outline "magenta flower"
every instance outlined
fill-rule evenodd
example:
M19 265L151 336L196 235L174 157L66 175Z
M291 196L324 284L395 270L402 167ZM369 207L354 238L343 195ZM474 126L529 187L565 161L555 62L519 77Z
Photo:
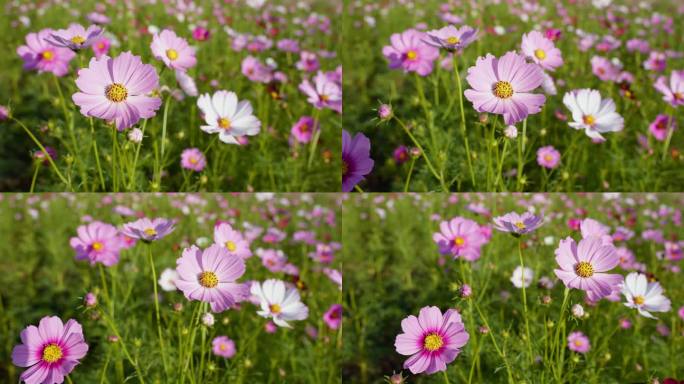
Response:
M684 70L672 70L669 83L665 82L667 81L665 76L659 76L654 85L655 88L664 95L663 100L675 107L680 105L684 105Z
M659 72L663 72L666 67L666 61L667 57L665 53L655 51L651 51L647 60L643 64L644 69Z
M186 40L176 35L174 31L166 29L159 34L154 34L152 42L150 47L155 58L163 61L166 66L172 69L184 71L196 65L195 49L189 45Z
M225 248L215 243L203 251L196 246L184 249L182 255L177 261L177 266L176 270L179 276L175 281L177 288L181 290L188 300L197 300L210 303L212 311L218 313L226 310L248 297L250 288L245 284L235 281L245 273L245 264L242 258L232 254Z
M299 143L306 143L310 142L313 135L319 128L319 124L310 116L302 116L293 126L291 130L292 137Z
M456 217L448 221L442 221L440 224L440 232L433 233L433 241L438 245L440 254L451 254L455 258L462 258L468 261L473 261L479 259L482 245L488 242L486 238L483 234L481 227L474 221L461 217Z
M51 72L55 75L61 77L68 73L69 69L69 62L75 57L75 53L71 50L67 48L57 47L51 44L46 41L53 32L51 29L44 29L37 33L29 33L26 37L26 44L17 48L16 52L21 57L24 62L24 70L36 70L40 73L47 72Z
M487 112L499 114L503 114L506 125L512 125L524 119L530 114L534 114L539 112L546 99L544 95L529 92L541 85L543 80L542 70L537 64L527 63L523 57L512 51L498 59L491 54L478 58L475 66L468 69L467 81L473 89L467 89L464 94L478 112Z
M559 166L561 156L559 152L552 146L545 146L539 148L537 152L537 161L540 166L550 169L554 169Z
M413 374L425 373L430 374L446 370L446 364L450 363L458 356L463 346L469 341L469 335L466 331L460 315L455 309L450 309L443 315L438 307L433 306L421 308L418 317L411 315L401 321L403 333L396 336L395 345L396 351L402 355L411 356L404 364L404 368L408 368Z
M347 131L343 129L342 136L343 140L342 147L342 192L349 192L361 181L365 179L363 178L373 170L374 162L370 157L370 140L364 135L360 133L355 134L353 138Z
M63 383L64 377L70 373L88 351L88 346L85 341L81 325L76 320L70 319L64 325L61 319L55 316L51 317L46 316L41 319L38 327L31 325L25 328L20 335L23 344L15 346L12 352L12 361L14 365L21 367L28 367L19 378L27 384L48 384Z
M340 327L342 319L342 313L343 309L342 305L338 304L334 304L324 313L323 319L327 326L331 329L336 330Z
M493 220L494 224L494 228L500 231L510 233L515 236L518 236L532 232L544 224L543 217L534 215L530 212L525 212L519 215L515 212L509 212L503 216L495 217Z
M409 151L407 147L403 145L398 146L393 152L393 157L397 165L401 165L409 159Z
M231 339L226 336L218 336L213 339L212 344L212 350L215 355L226 358L230 358L234 356L236 352L235 343Z
M231 255L246 259L252 256L252 253L250 249L250 243L242 234L242 233L232 228L231 224L223 222L214 227L214 240L215 244L224 247Z
M590 350L590 342L587 336L585 336L582 332L576 331L578 332L573 332L569 334L567 338L568 344L568 348L572 351L584 354Z
M433 71L434 61L438 59L440 50L424 42L430 38L424 33L414 29L410 29L400 33L396 33L390 36L391 45L383 47L383 54L389 61L389 67L392 69L403 68L405 72L415 72L421 76L427 76Z
M562 65L563 61L560 49L556 48L553 42L538 31L533 31L522 36L522 40L521 49L524 55L532 60L546 70L553 71L558 67Z
M318 109L328 108L342 114L342 90L339 84L332 80L322 72L318 72L314 79L313 85L308 79L304 79L299 86L299 88L307 97L308 102Z
M206 159L203 153L197 148L187 148L182 152L181 157L181 167L187 169L192 170L196 172L201 172L206 165Z
M146 218L142 218L136 221L124 224L121 230L122 234L131 238L138 239L148 242L161 239L171 233L175 228L175 221L163 218L156 218L152 220Z
M108 53L111 43L109 39L103 35L102 35L92 43L91 48L96 58L100 59L99 58Z
M300 60L296 64L296 68L302 71L309 72L313 72L317 71L320 67L319 61L317 57L314 53L306 51L302 51L300 54Z
M667 138L668 134L676 129L676 122L671 116L664 114L659 114L653 122L649 126L649 132L653 135L655 139L659 141L663 141Z
M195 40L200 41L205 41L209 39L211 34L209 30L208 29L201 26L198 26L193 29L192 35Z
M600 237L592 236L582 239L578 244L570 237L560 241L559 246L555 251L557 264L561 267L554 270L557 277L562 280L567 287L584 290L592 301L596 301L601 298L610 295L616 286L622 282L622 276L618 274L611 274L605 273L619 264L619 258L613 245L604 243Z
M456 51L461 50L473 42L477 37L478 30L465 25L459 28L452 25L449 25L438 30L434 30L426 32L427 38L424 42L429 45L439 48L445 49L449 51Z
M95 117L109 121L115 121L117 129L121 131L136 124L141 118L152 118L161 104L161 98L146 96L159 86L159 79L154 67L148 64L143 64L140 57L133 55L129 52L125 52L113 59L104 54L98 59L92 57L88 68L83 68L78 71L78 77L75 82L80 91L72 95L72 100L81 108L80 112L86 116Z
M76 252L76 260L89 260L92 266L98 262L106 266L111 266L117 263L119 259L119 255L122 245L119 233L116 228L112 225L98 221L94 221L86 225L79 226L77 229L77 237L70 238L70 245Z
M103 32L103 29L95 25L90 25L87 29L79 24L73 23L66 29L61 29L53 32L47 40L47 42L57 47L69 48L73 50L79 50L90 46L100 37Z

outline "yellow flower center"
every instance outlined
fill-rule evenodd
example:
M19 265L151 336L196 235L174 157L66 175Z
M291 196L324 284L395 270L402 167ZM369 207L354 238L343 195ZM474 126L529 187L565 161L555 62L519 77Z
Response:
M526 228L526 225L522 222L519 221L514 224L518 229L522 229L521 230Z
M121 84L117 83L114 83L108 86L107 86L105 90L107 99L113 102L120 102L125 101L128 95L127 89Z
M457 236L454 240L454 244L458 245L456 246L461 246L465 243L465 239L463 237Z
M201 273L199 277L199 284L206 288L213 288L217 286L219 282L219 280L217 276L214 272L208 271L206 271Z
M446 39L446 42L451 45L455 45L459 43L460 41L459 37L453 36Z
M584 116L583 117L583 123L587 125L592 126L594 125L596 120L594 116L592 115L586 115Z
M328 102L330 98L328 95L324 94L320 96L321 101L326 102Z
M282 310L280 305L278 304L271 304L269 307L271 313L276 314L282 313L281 312Z
M644 297L639 295L634 297L633 300L636 305L643 305L645 301L645 299Z
M103 42L99 42L97 45L98 49L102 49L101 50L105 48L105 43Z
M540 49L536 49L534 52L535 57L540 60L544 60L546 58L546 54L544 50Z
M227 350L227 346L226 345L222 343L223 344L220 344L219 348L221 351L225 351Z
M550 154L546 154L545 156L544 154L544 160L548 162L550 162L554 159L553 158Z
M510 98L513 94L513 89L512 84L506 81L498 81L494 86L494 90L493 92L495 96L499 98L504 99Z
M410 60L416 60L418 55L416 51L413 50L409 50L406 54L407 59Z
M51 61L54 57L54 53L50 50L46 50L41 53L42 59L47 61Z
M309 127L308 124L304 123L300 126L300 132L305 133L309 131Z
M590 263L583 261L582 261L575 265L575 271L578 276L585 278L590 277L594 274L594 270L592 265Z
M222 117L218 119L218 126L225 130L229 130L231 127L231 122L228 118Z
M190 163L192 164L196 164L198 163L198 159L194 157L191 157L189 160Z
M43 350L42 356L42 360L47 363L55 363L63 357L63 352L61 348L56 344L53 343L46 346Z
M144 233L148 236L153 236L157 234L157 231L153 228L148 228L144 230Z
M577 347L581 347L583 344L584 343L580 340L576 340L575 339L574 344Z
M424 348L431 352L438 350L443 346L444 342L442 338L439 334L435 333L430 333L432 334L427 335L424 340Z
M167 49L166 52L166 54L169 60L173 61L177 59L178 57L178 53L176 50L172 49Z
M684 94L683 94L680 92L674 92L673 95L675 99L676 100L680 100L684 99Z
M92 249L96 251L99 251L103 249L104 247L104 246L101 242L97 241L92 244Z
M237 246L235 242L228 240L225 244L225 246L229 251L234 252L237 248Z
M78 35L71 38L71 41L76 44L82 44L87 40L83 37Z

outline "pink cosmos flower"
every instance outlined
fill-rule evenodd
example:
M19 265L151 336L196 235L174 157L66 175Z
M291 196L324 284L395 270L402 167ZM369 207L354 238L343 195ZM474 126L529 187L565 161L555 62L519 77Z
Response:
M102 56L107 54L111 44L110 40L106 36L102 35L92 42L91 48L94 53L96 58L101 58Z
M299 88L307 97L308 102L318 109L328 108L342 114L342 90L339 84L332 80L324 73L319 71L315 77L313 84L308 79L304 79L299 86Z
M540 32L533 31L524 35L523 34L521 48L523 54L541 66L543 69L553 71L558 67L562 65L563 61L560 49L556 48L553 42L547 38Z
M402 355L411 356L404 364L404 368L408 368L413 374L425 373L430 374L446 370L446 364L450 363L458 356L463 346L469 341L469 335L466 331L460 315L455 309L450 309L443 315L438 307L433 306L421 308L418 317L411 315L401 321L403 333L398 335L395 340L396 351Z
M460 257L468 261L473 261L479 259L481 247L488 241L483 235L480 226L472 220L461 217L456 217L448 221L443 221L439 224L441 232L433 233L433 240L438 246L441 254L452 254L454 258Z
M667 81L665 76L659 76L654 85L655 88L664 95L663 100L675 107L680 105L684 105L684 70L672 70L669 83L665 82Z
M659 114L653 122L649 126L649 131L657 141L664 141L667 137L670 132L676 130L676 122L673 118L668 115L664 114Z
M465 25L459 28L452 25L450 25L437 30L427 31L427 39L423 41L429 45L439 48L443 48L449 51L456 51L461 50L473 42L477 37L478 30Z
M161 104L161 98L146 96L159 86L159 79L154 67L148 64L143 64L140 57L133 55L129 52L125 52L114 59L104 55L99 58L92 58L88 68L79 69L76 84L80 91L73 94L72 99L80 108L81 113L86 116L96 117L109 121L115 121L117 129L121 131L136 124L141 118L152 118Z
M667 57L665 53L655 51L651 51L647 60L643 64L644 69L653 71L658 72L663 72L666 67L666 61Z
M96 25L91 25L86 29L79 24L73 23L66 29L61 29L53 32L47 40L47 42L57 47L62 47L69 48L73 50L77 50L89 47L97 40L104 30Z
M532 232L540 227L544 222L542 216L538 216L528 211L518 215L516 212L510 212L502 216L493 218L494 228L500 231L510 233L516 236L518 236Z
M209 30L208 29L201 26L196 26L198 27L195 27L192 33L193 38L198 41L205 41L209 39L211 34Z
M550 169L554 169L557 168L560 162L561 154L552 146L545 146L539 148L537 152L537 161L540 166Z
M124 224L121 230L121 233L131 238L138 239L148 242L161 239L171 233L175 228L175 221L163 218L156 218L151 220L145 217L135 221Z
M593 56L591 60L592 71L600 80L605 81L615 81L620 73L621 68L612 63L611 61L603 57L599 56Z
M614 245L603 243L602 239L596 235L581 240L578 245L570 236L560 241L559 246L555 251L557 264L561 267L554 270L557 277L562 280L567 287L586 291L589 298L594 301L611 294L616 286L621 283L623 279L621 275L604 273L616 267L619 261Z
M24 70L36 70L40 73L47 72L51 72L55 75L61 77L68 73L69 69L69 62L75 57L75 53L71 50L67 48L57 47L45 41L54 33L51 29L44 29L37 33L29 33L26 37L26 44L17 48L16 52L21 57L24 62Z
M252 253L250 249L250 242L245 238L241 232L236 230L228 223L223 222L214 227L214 240L215 244L224 247L230 254L241 258L246 259L252 256Z
M434 61L438 59L440 50L424 42L431 39L424 33L414 29L410 29L400 33L396 33L390 36L391 45L383 47L383 54L389 61L389 67L392 69L402 68L406 72L415 72L421 76L427 76L433 71Z
M603 243L612 245L613 239L610 233L611 229L604 224L594 219L590 218L584 218L580 223L579 229L583 238L596 237L600 238Z
M196 172L201 172L206 165L206 159L203 153L197 148L187 148L182 152L181 157L181 167L187 169L192 170Z
M527 63L523 57L511 51L499 59L490 54L477 59L476 65L468 69L467 81L473 89L467 89L464 94L478 112L487 112L499 114L503 114L506 125L512 125L524 119L530 114L534 114L539 112L546 99L544 95L529 92L541 85L543 80L542 70L537 64Z
M166 66L172 69L186 71L190 68L196 65L195 49L189 45L186 40L176 35L174 31L166 29L159 34L154 34L152 42L150 47L155 58L163 61Z
M197 300L210 303L212 311L216 313L222 312L248 297L249 291L248 285L236 281L245 273L245 264L243 259L231 254L225 247L214 244L203 251L195 245L189 248L184 249L182 255L177 261L177 266L176 270L179 276L175 281L177 288L181 290L188 300Z
M294 137L297 142L302 143L309 143L313 135L319 128L319 124L310 116L302 116L292 128L291 131L292 137Z
M28 367L19 378L27 384L50 384L63 383L64 377L70 373L88 351L88 345L85 341L81 325L76 320L70 319L65 325L60 318L55 316L51 317L46 316L41 319L38 327L31 325L25 328L20 335L23 344L15 346L12 352L12 361L14 365L21 367Z
M568 344L568 348L572 351L584 354L588 352L591 348L589 339L582 332L576 331L578 332L573 332L569 334L567 338Z
M262 261L262 265L267 268L271 272L276 273L280 272L284 270L287 264L288 259L287 258L282 250L270 249L262 249L260 248L255 251L257 255Z
M343 307L339 304L334 304L324 313L323 319L327 326L331 329L336 330L340 327L342 319L342 313Z
M111 266L117 263L119 259L119 255L122 245L118 230L112 225L98 221L94 221L86 225L79 226L77 229L77 237L70 238L70 245L76 252L76 260L89 260L92 266L98 262L106 266Z
M230 358L234 356L236 352L235 344L233 340L232 340L226 336L216 336L212 341L212 350L215 355L226 358Z
M317 71L320 67L320 65L317 57L314 53L306 51L302 51L300 54L300 60L296 64L296 68L302 71L309 72L313 72Z
M243 59L241 66L241 71L250 81L262 83L270 83L273 78L273 70L269 67L263 64L259 59L252 56L248 56Z

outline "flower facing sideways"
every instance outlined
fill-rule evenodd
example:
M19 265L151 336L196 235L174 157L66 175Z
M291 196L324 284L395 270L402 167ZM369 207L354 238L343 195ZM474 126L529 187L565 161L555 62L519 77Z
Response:
M626 276L621 291L627 301L625 304L626 307L637 309L642 316L654 319L656 318L649 312L668 312L671 308L671 303L669 299L662 294L663 290L658 282L649 282L646 275L636 272L632 272Z
M251 103L245 100L239 102L236 93L223 90L219 90L212 95L204 94L199 97L197 103L203 114L207 124L200 127L203 131L211 134L218 133L220 141L230 144L240 144L237 138L243 136L252 136L260 133L261 123L257 117L253 115L253 109Z
M308 307L301 302L299 291L294 287L288 287L282 280L269 279L262 283L258 282L254 282L251 287L251 294L259 299L261 310L256 312L261 316L267 318L272 318L274 323L281 327L292 328L287 321L298 320L303 320L307 318L309 312Z
M612 99L602 99L599 91L590 89L581 89L565 93L563 98L563 102L568 109L570 109L574 121L569 123L569 126L575 129L584 129L587 136L597 141L605 141L601 133L622 131L624 125L624 121L623 117L616 113L616 106Z
M450 51L455 51L463 49L476 39L478 30L465 25L457 29L454 25L450 25L437 30L427 31L427 39L424 40L425 43L438 48L443 48Z
M57 76L63 76L67 74L69 70L69 62L75 57L75 53L71 50L66 48L54 46L46 41L50 36L54 32L50 29L44 29L37 33L29 33L26 37L26 45L19 46L16 52L21 57L24 62L23 68L26 70L36 70L40 73L45 72L51 72Z
M660 76L654 84L654 88L663 94L663 100L665 101L674 107L684 105L684 70L673 70L670 75L669 84L665 76Z
M455 309L449 309L443 315L438 307L433 306L421 308L418 317L411 315L401 321L403 333L398 335L395 340L395 347L397 352L403 355L410 356L404 363L404 368L408 369L414 374L424 373L431 374L446 370L446 365L452 362L458 355L462 347L469 341L469 335L466 331L460 315Z
M73 23L68 28L55 31L47 38L47 42L55 46L69 48L73 50L78 50L84 48L90 47L93 43L99 39L103 32L101 28L95 25L90 25L87 29L79 24Z
M163 218L156 218L152 220L146 218L142 218L138 220L130 223L124 224L121 230L121 233L131 238L138 239L148 242L161 239L171 233L175 228L175 221Z
M530 212L525 212L519 215L515 212L511 212L502 216L493 218L494 228L503 232L508 232L516 236L529 233L543 225L543 217L534 215Z

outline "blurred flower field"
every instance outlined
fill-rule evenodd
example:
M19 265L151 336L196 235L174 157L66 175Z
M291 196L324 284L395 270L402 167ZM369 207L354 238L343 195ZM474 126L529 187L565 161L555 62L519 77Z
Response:
M339 198L333 195L285 194L187 194L165 195L122 194L44 194L35 196L14 194L0 196L0 243L2 255L0 275L0 381L35 383L152 383L169 382L202 383L340 383L339 362L342 344L342 285Z
M682 287L682 196L669 194L479 194L430 195L418 194L351 194L345 202L342 215L345 270L345 351L342 364L343 381L358 383L618 383L632 382L672 384L684 379L684 370L679 360L684 344L684 291Z

